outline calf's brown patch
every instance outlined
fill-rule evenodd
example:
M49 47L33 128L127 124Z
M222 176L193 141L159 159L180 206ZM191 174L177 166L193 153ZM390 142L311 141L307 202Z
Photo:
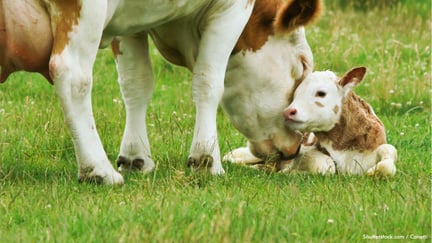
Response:
M339 107L337 104L333 109L333 110L336 115L339 111Z
M327 132L316 132L315 134L318 138L319 141L330 141L335 150L347 150L354 149L359 151L374 150L380 145L386 143L386 136L384 126L377 116L373 112L370 106L366 102L353 92L351 91L344 99L342 105L342 112L340 120L333 129Z
M320 102L319 101L315 101L315 103L317 106L322 108L323 107L325 106Z

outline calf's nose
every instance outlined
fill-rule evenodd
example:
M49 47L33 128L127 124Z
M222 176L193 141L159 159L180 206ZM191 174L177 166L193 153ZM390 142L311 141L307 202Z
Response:
M284 110L283 115L286 121L287 120L295 120L297 113L297 109L295 108L288 108Z

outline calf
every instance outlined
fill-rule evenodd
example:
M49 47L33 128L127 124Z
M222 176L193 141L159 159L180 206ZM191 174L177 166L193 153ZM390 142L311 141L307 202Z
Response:
M196 115L193 139L189 154L188 165L193 168L207 170L213 174L223 174L224 170L221 163L216 126L217 107L220 103L235 127L247 137L256 156L276 155L287 159L298 150L300 139L299 134L285 127L280 114L287 105L296 84L312 71L313 65L312 53L306 40L304 26L319 16L322 3L318 0L294 0L286 3L282 0L133 0L1 0L0 5L0 83L5 81L11 72L22 70L40 73L53 83L63 109L66 122L71 132L78 163L79 179L101 182L107 184L118 184L123 182L123 178L112 166L107 157L96 129L91 103L92 71L98 48L111 45L117 65L118 79L126 108L126 123L117 163L119 170L136 170L147 172L154 169L146 127L146 111L153 92L154 83L149 52L149 37L162 55L170 62L188 68L192 73L192 93L195 103Z
M361 174L385 176L393 176L396 172L395 164L397 157L397 151L392 145L386 144L386 136L384 127L382 123L373 111L371 106L350 90L363 80L366 71L365 67L357 67L349 71L340 80L332 71L316 72L309 75L296 89L292 103L283 111L286 127L304 132L313 132L318 140L317 147L323 154L316 153L312 156L307 156L307 159L302 159L301 163L310 163L302 166L322 173L333 173L335 168L337 172L345 174ZM328 156L334 161L336 168L331 165Z

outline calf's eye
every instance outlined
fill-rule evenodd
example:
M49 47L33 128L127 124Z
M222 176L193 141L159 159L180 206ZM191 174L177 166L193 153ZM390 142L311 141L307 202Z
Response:
M326 96L326 92L322 91L317 91L315 96L317 97L324 98Z

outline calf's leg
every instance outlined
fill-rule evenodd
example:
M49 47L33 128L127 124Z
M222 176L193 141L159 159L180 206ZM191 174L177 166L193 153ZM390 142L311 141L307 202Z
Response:
M289 173L298 172L327 175L328 174L336 174L336 167L333 159L329 156L325 154L320 151L314 146L302 146L299 155L291 163L287 164L286 168L281 168L283 172L291 172Z
M244 165L253 165L255 164L263 161L263 159L258 158L253 155L250 151L249 147L240 147L229 152L223 156L223 161L225 161L237 164Z
M367 170L367 175L372 176L388 177L393 176L396 174L396 168L395 163L397 159L397 151L395 147L389 144L383 144L378 147L375 151L377 155L378 161L376 165L371 168Z

